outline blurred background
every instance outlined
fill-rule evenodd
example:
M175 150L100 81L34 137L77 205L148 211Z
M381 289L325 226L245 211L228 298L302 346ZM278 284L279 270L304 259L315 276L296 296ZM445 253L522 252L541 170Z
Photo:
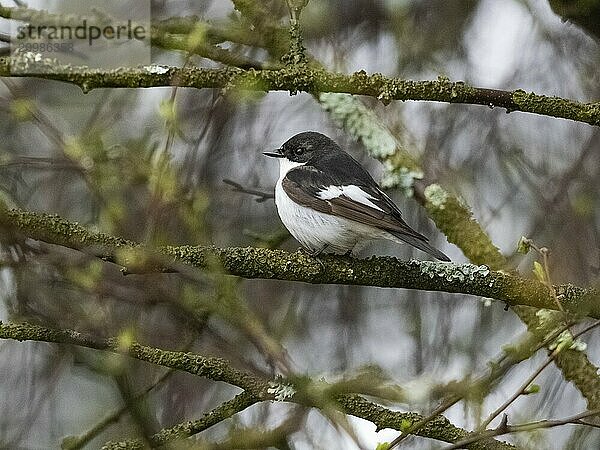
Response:
M286 235L272 200L256 202L256 197L234 190L224 179L271 193L278 175L277 162L261 156L300 131L313 130L329 135L379 177L383 169L307 94L265 93L177 88L81 90L73 85L35 79L0 78L0 196L5 204L29 210L55 213L97 230L154 245L276 246L294 251L299 245ZM265 343L276 343L286 350L295 372L333 380L342 373L378 370L400 383L426 391L428 385L483 372L487 362L527 329L504 305L467 296L373 288L326 286L203 275L193 282L175 274L122 275L117 266L59 247L2 236L0 258L0 321L21 320L108 337L125 333L148 345L224 357L238 367L260 374L273 374L273 361ZM600 135L595 127L569 121L477 106L414 102L383 104L367 98L361 99L421 162L428 175L465 200L493 240L524 275L530 276L533 256L515 255L522 234L549 248L553 283L595 284L599 268ZM600 48L597 40L553 13L546 0L384 0L312 1L302 13L306 48L328 69L344 72L362 70L418 80L444 76L482 87L525 90L587 102L600 99ZM49 344L2 341L0 351L0 448L56 448L65 435L81 434L123 405L124 399L154 385L145 402L146 426L155 431L195 417L233 396L237 389L181 373L165 375L165 369L84 349ZM540 393L517 400L508 410L512 422L569 416L587 407L579 392L552 365L539 377ZM372 448L398 434L358 419L349 419L358 437L354 440L315 410L289 439L290 448ZM217 27L248 26L228 1L153 1L153 20L193 15ZM511 371L481 405L457 405L445 413L454 424L468 428L504 401L544 359L542 352ZM597 448L600 432L591 428L568 426L506 438L527 448ZM235 425L279 425L294 407L284 404L259 404L202 434L204 439L219 440ZM426 235L456 262L466 262L459 249L448 243L414 200L390 190L409 224ZM90 448L138 434L140 425L128 412L89 443ZM151 56L156 64L220 67L222 63L155 46ZM275 62L264 48L224 41L220 46L257 63ZM427 256L393 244L375 243L363 253L422 259ZM264 1L276 22L285 27L288 17L285 1ZM599 332L586 335L588 358L600 365ZM401 409L427 414L437 403L417 397ZM442 443L420 439L409 442L412 449L442 448ZM29 7L60 11L61 2L30 2ZM9 33L9 20L0 19L0 32ZM260 324L258 332L245 321L248 316Z

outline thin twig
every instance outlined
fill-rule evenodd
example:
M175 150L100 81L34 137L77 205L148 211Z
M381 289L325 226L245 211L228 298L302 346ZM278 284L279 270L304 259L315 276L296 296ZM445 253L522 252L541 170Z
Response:
M483 422L478 429L485 430L488 425L500 414L513 403L516 399L525 394L527 389L531 384L541 373L546 367L552 363L557 352L556 353L556 349L548 359L532 374L528 378L519 388L516 392L512 395L501 405L488 416Z
M267 200L274 199L274 194L269 192L265 192L261 190L254 188L248 188L232 180L228 179L223 179L222 181L227 184L233 187L233 191L238 192L245 193L259 197L255 199L256 202L261 203Z
M431 414L412 425L408 430L404 431L389 444L388 449L391 450L399 444L410 436L414 435L415 432L421 429L431 421L440 415L455 404L463 398L458 395L447 400L442 404L435 409Z
M562 426L567 424L586 425L590 423L586 422L580 420L589 417L600 415L600 410L593 410L591 411L586 411L562 420L544 420L513 425L509 425L503 421L496 429L476 434L457 442L452 445L445 448L442 450L455 450L463 448L467 445L482 441L494 437L516 432L531 431L538 429Z
M505 373L515 364L525 359L506 358L506 354L487 365L496 368L488 374L483 375L472 381L465 380L462 382L468 382L470 386L485 385L491 385ZM449 398L424 419L413 425L410 429L403 432L389 444L389 450L403 441L409 436L413 434L429 422L464 398L464 395L455 395ZM553 331L543 341L539 341L530 351L530 356L532 355L555 339L566 329L574 323L569 322L562 327ZM593 327L587 327L583 332L587 331ZM463 389L465 392L469 390L469 387ZM599 320L596 324L600 324Z
M517 391L487 417L478 428L478 430L484 430L492 421L495 418L513 403L519 397L526 394L528 388L531 384L541 373L547 366L551 364L560 351L562 350L560 346L557 347L550 355L542 365L534 372L522 384ZM595 321L593 324L587 327L573 336L573 340L574 340L585 333L600 325L600 321Z

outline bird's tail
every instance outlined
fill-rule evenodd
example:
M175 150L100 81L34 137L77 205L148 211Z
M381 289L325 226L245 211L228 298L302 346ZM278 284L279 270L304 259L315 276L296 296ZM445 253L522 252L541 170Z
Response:
M415 247L433 256L441 261L450 262L450 260L445 254L428 244L426 240L420 239L417 237L406 234L395 232L390 231L391 234L398 239Z

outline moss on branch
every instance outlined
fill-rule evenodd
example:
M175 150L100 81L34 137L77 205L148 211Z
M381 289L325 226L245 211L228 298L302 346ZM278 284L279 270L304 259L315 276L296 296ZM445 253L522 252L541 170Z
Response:
M499 250L492 242L479 223L475 220L469 207L437 184L430 184L423 191L424 205L431 217L450 242L458 246L469 260L476 264L485 264L494 269L500 269L505 266L506 260Z
M363 71L348 75L300 65L274 70L246 70L230 68L216 69L205 69L193 67L182 68L162 66L150 66L109 70L90 69L86 67L61 65L49 60L36 62L21 56L0 58L0 76L28 76L71 83L79 86L85 92L99 88L141 88L172 86L203 88L237 88L245 90L303 92L315 93L328 92L346 93L374 97L386 104L394 100L421 100L503 107L509 111L521 111L584 122L593 125L600 125L600 103L581 103L557 97L549 97L519 90L505 91L471 87L462 82L453 82L443 78L433 81L416 81L385 77L380 74L369 75ZM15 66L24 70L20 71L11 70Z
M401 261L392 257L373 257L365 259L328 255L316 259L300 251L294 253L253 247L239 248L235 247L225 248L194 246L168 246L158 249L147 249L131 241L87 230L77 223L68 221L55 215L41 214L14 209L0 211L0 225L12 230L25 237L80 250L89 250L92 254L124 266L127 272L170 271L176 270L176 264L184 264L195 267L214 270L216 259L219 267L229 274L245 278L260 278L323 284L342 284L411 289L469 294L499 300L511 305L524 305L552 309L558 308L548 286L537 281L498 271L493 271L482 265L444 263L425 261ZM600 318L600 297L595 290L567 286L560 289L561 303L565 309L576 314Z
M27 61L25 56L0 58L0 76L30 76L76 84L85 92L98 88L127 88L175 86L202 88L238 88L264 91L281 90L293 93L303 91L315 94L326 92L363 95L377 98L386 104L394 100L420 100L482 105L505 108L507 112L520 111L600 125L600 103L582 103L562 98L539 95L521 90L509 91L472 87L460 81L452 82L443 76L434 81L416 81L385 77L380 74L369 75L363 71L348 75L330 72L316 65L306 65L298 23L292 24L291 36L274 21L268 9L257 3L244 0L234 0L234 7L261 33L253 33L238 24L217 27L192 17L175 18L152 22L152 43L163 48L196 52L209 58L243 67L263 66L239 55L235 55L211 45L226 40L264 47L274 55L282 55L286 52L292 56L290 66L276 70L252 70L183 68L170 67L122 68L104 71L81 67L61 65L53 61ZM0 6L0 17L48 25L79 24L81 17L70 15L65 16L23 7L12 8ZM200 48L191 49L172 38L174 34L185 37L199 26L206 30L207 44ZM90 17L90 21L107 20L101 17ZM15 65L21 68L20 72L11 70Z
M378 430L389 428L403 431L408 429L411 425L421 421L425 418L419 414L413 413L407 413L389 410L371 402L358 395L347 395L345 396L340 396L337 400L346 413L368 420L375 424ZM446 417L440 415L429 420L426 424L415 431L416 435L440 440L448 442L457 442L467 437L468 433L464 430L451 424ZM516 448L511 445L506 443L494 440L483 440L466 447L475 450L490 450Z
M190 353L164 350L139 344L134 342L125 343L118 338L108 339L96 339L71 330L58 330L27 323L0 323L0 338L6 339L39 341L75 345L122 354L143 361L169 368L176 369L217 381L222 381L252 392L264 399L271 398L267 393L270 384L254 376L231 367L228 362L220 358L202 356Z

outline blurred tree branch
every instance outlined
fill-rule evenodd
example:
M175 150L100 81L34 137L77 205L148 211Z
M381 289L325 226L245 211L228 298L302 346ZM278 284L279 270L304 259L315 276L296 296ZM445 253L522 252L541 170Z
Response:
M307 67L288 67L276 70L244 70L235 68L211 69L188 67L147 66L136 68L122 68L111 70L103 70L72 66L62 66L51 61L36 62L26 54L17 57L0 57L0 77L30 77L67 82L77 85L85 92L100 88L141 88L172 86L201 88L217 88L265 91L288 91L293 94L299 92L318 93L323 92L344 93L374 97L387 104L393 100L421 100L502 107L509 111L520 111L583 122L596 126L600 125L600 103L582 103L571 100L528 93L522 90L508 91L473 87L461 82L453 82L442 77L435 81L416 81L385 77L380 74L369 75L363 71L348 75ZM15 71L10 68L14 66L29 68L26 72Z
M597 427L598 425L585 422L582 419L596 416L600 414L600 410L593 410L583 412L567 418L558 420L546 420L510 425L508 424L505 415L503 421L496 429L490 430L480 433L475 433L463 440L443 449L446 450L454 450L464 448L470 444L486 438L511 433L536 430L544 428L548 428L560 426L567 424L571 424L593 426Z
M265 192L261 190L252 188L245 187L239 183L229 179L223 179L224 183L233 187L232 191L249 194L258 197L254 199L256 202L261 203L267 200L274 199L274 192Z
M231 22L225 22L215 25L202 20L197 17L177 17L163 20L153 21L150 32L151 44L155 47L167 50L183 51L225 64L246 69L251 68L265 69L274 68L279 65L256 61L219 47L217 44L226 41L260 47L267 45L264 39L254 36L241 27ZM89 23L95 23L108 24L110 18L105 16L83 17L75 15L62 15L25 7L4 7L0 4L0 17L26 22L31 24L42 23L46 26L78 26L84 18ZM286 35L285 30L280 30L279 35Z
M516 111L527 112L579 121L600 126L600 103L585 104L566 99L528 93L522 90L506 91L473 87L461 82L452 82L444 77L434 81L416 81L385 77L380 74L368 75L363 71L350 75L338 74L319 68L298 64L275 70L210 69L166 67L122 68L110 71L95 70L84 67L62 66L51 60L36 63L25 55L17 57L0 58L0 76L24 76L27 70L20 74L10 68L15 64L30 71L29 76L78 84L85 92L98 88L179 86L201 88L238 88L263 91L282 90L294 93L301 91L312 93L330 92L345 93L374 97L386 104L394 100L421 100L482 105L505 108L509 112ZM241 40L240 36L245 34L235 27L236 33L225 32L220 35L215 26L197 22L192 18L174 18L154 24L152 31L152 43L165 49L184 50L220 62L243 68L272 68L276 67L256 62L214 46L213 42L226 39ZM283 50L289 46L290 39L285 30L272 24L267 11L252 2L237 1L234 6L262 30L261 36L272 36L264 45L276 55L281 55ZM10 8L0 6L0 17L37 22L62 24L66 20L62 17L43 11L24 8ZM184 35L200 30L214 41L188 43L167 31L175 31ZM300 40L296 38L293 48L302 49ZM299 27L291 30L298 35ZM232 27L225 26L225 31Z
M117 423L128 411L128 405L121 407L116 411L106 416L86 432L76 436L72 435L64 438L61 443L61 450L77 450L85 446L112 424ZM155 388L176 372L175 370L168 370L158 380L135 396L136 401L144 398ZM192 422L188 422L189 426L185 429L189 430L200 428L200 424L206 422L208 414L197 421Z
M243 391L232 399L223 403L196 420L187 421L169 428L165 428L150 437L150 441L153 446L164 446L174 441L187 438L203 431L223 421L240 412L261 400L247 391ZM105 449L135 449L143 447L142 441L135 439L117 442L109 442L102 447Z
M400 430L423 418L418 414L393 411L368 401L353 392L339 393L335 386L321 381L315 382L304 377L288 380L281 378L267 380L234 368L226 361L220 358L208 357L186 352L169 351L157 348L145 346L129 340L120 338L98 339L87 336L72 330L55 330L28 323L0 323L0 338L22 341L28 340L81 346L119 354L150 363L183 371L215 381L221 381L243 389L248 396L239 396L235 407L242 408L252 401L283 401L321 408L334 406L348 414L371 421L378 429L389 428ZM444 416L438 416L416 432L421 436L453 443L465 438L469 435L467 431L453 425ZM473 444L472 449L509 449L514 447L508 444L493 440L483 440ZM176 438L186 434L184 425L172 429L172 435ZM222 404L221 419L229 418L231 404ZM125 448L139 448L138 441L128 441ZM163 442L163 437L171 433L165 430L155 436Z

